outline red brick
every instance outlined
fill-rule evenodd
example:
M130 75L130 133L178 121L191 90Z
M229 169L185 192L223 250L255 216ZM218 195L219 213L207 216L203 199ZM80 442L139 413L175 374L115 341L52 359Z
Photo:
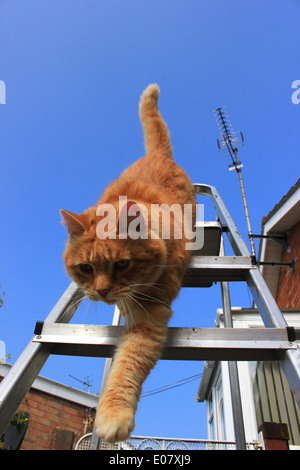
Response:
M290 254L284 247L282 254L282 262L290 263L295 256L297 260L294 271L290 271L288 267L282 267L280 270L276 299L277 303L280 308L300 308L300 234L300 221L295 226L290 229L289 234Z
M47 401L46 397L43 397L38 394L34 395L32 395L32 399L37 402L44 405L48 402Z
M44 447L46 451L47 450L48 450L50 446L50 443L51 441L47 439L48 440L44 439L41 438L37 440L37 445L41 447Z
M74 409L68 406L64 406L63 405L62 410L65 413L69 413L71 415L80 415L84 416L86 414L84 413L83 413L77 409Z
M50 447L51 437L54 429L58 427L74 432L77 440L80 438L84 431L84 423L88 416L86 413L86 407L48 394L37 390L31 389L26 396L19 410L30 412L30 420L27 432L21 447L22 450L48 450Z

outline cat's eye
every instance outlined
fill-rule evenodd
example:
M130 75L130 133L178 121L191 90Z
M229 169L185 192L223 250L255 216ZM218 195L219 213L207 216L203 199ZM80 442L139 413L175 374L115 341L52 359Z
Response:
M80 271L85 274L92 274L93 272L93 267L91 265L87 264L80 264L79 267Z
M127 268L129 265L129 260L127 259L122 259L120 260L115 262L113 266L114 266L114 269L118 270L122 270Z

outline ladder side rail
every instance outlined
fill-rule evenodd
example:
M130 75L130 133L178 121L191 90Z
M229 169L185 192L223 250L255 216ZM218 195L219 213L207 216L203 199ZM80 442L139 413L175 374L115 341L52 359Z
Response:
M52 347L50 344L36 343L31 340L0 384L0 436L3 434L14 414L51 353ZM73 281L58 301L46 318L45 322L50 323L56 323L61 322L68 323L73 316L79 305L83 295L81 291Z
M244 256L251 257L250 253L245 243L231 217L225 205L216 189L212 185L198 184L194 184L195 188L196 194L206 195L209 196L216 211L217 217L220 221L223 229L226 233L234 252L238 256Z
M248 271L248 275L246 280L254 300L258 308L259 312L266 327L274 327L285 328L288 326L282 314L268 288L266 283L257 267L254 266ZM227 235L236 256L252 257L244 241L232 219L226 207L216 189L212 186L199 184L200 185L195 185L197 194L207 194L211 199L222 225L225 229Z
M278 306L270 292L266 283L257 266L249 270L246 281L264 323L266 327L285 328L288 326ZM223 226L225 226L225 230L235 254L241 256L251 256L247 247L224 204L220 196L215 188L209 185L195 184L196 193L209 195L211 199L217 214ZM300 408L300 349L286 351L283 358L281 358L280 363L284 371L296 401Z

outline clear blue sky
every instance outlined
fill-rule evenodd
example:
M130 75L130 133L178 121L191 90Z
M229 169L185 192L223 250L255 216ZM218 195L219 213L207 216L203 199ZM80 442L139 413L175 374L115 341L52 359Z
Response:
M266 1L192 0L63 0L39 1L0 0L0 79L6 83L6 104L0 106L1 203L1 251L0 282L5 294L4 307L0 309L0 335L13 364L32 336L36 321L44 319L69 284L61 258L67 233L60 222L59 207L79 213L96 201L107 184L136 159L144 154L142 129L138 117L138 103L141 92L150 82L157 82L161 88L160 109L169 125L176 160L189 174L194 181L213 185L217 188L241 232L248 238L237 174L228 170L225 156L217 151L218 128L212 111L217 107L226 105L234 129L243 131L246 143L238 155L244 164L243 174L253 231L259 234L262 217L268 213L299 177L300 106L292 103L292 81L300 79L300 2L295 0ZM173 437L206 438L206 405L195 402L199 380L166 392L142 398L138 409L134 434ZM221 307L220 287L201 290L183 289L174 306L173 326L213 326L217 308ZM99 392L104 359L51 357L40 374L76 387L80 384L72 379L69 374L82 379L91 374L92 392ZM202 372L203 363L160 361L145 384L144 392ZM77 323L111 324L112 310L100 304L90 309L84 301L73 320ZM245 285L232 285L231 297L233 306L249 307L251 303Z

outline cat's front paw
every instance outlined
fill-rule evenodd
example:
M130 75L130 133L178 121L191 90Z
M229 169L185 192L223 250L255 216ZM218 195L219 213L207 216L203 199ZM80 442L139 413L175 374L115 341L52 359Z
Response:
M96 418L95 422L97 435L101 438L107 442L112 443L126 440L134 428L135 424L134 419L134 413L129 409L112 408L106 410L100 407L97 412Z

